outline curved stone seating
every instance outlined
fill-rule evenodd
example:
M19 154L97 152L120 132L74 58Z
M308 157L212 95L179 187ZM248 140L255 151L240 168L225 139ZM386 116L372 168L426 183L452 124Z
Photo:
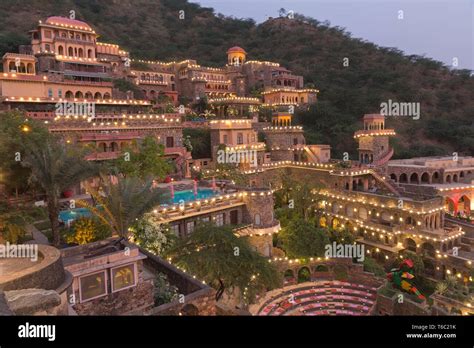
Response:
M351 315L356 316L369 314L375 304L377 289L374 287L353 283L337 281L320 281L322 282L311 283L311 286L305 285L283 291L265 301L257 312L257 315L269 315L273 316L284 315Z

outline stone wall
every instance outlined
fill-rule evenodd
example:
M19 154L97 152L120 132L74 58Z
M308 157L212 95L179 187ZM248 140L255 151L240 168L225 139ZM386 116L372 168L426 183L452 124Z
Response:
M154 286L152 280L146 281L139 281L137 286L123 290L86 302L74 305L75 311L80 315L125 315L134 312L146 313L148 311L153 307L154 301Z
M184 296L184 303L179 299L170 303L159 306L152 309L148 314L155 315L186 315L215 315L216 311L215 290L207 285L200 282L164 260L154 255L143 249L139 250L148 257L144 261L147 268L166 275L170 284L178 288L178 292Z
M399 295L404 293L396 291L392 297L379 293L377 295L377 305L375 313L377 315L388 315L417 316L430 315L430 311L429 306L425 303L417 303L409 299L408 296L403 295L403 302L399 304Z

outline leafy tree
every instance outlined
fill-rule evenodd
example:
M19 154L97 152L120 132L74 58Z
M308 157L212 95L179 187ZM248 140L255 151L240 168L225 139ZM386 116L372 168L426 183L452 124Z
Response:
M383 267L379 264L377 262L374 258L366 256L363 262L364 271L373 273L377 276L382 277L384 277L386 273Z
M281 277L273 265L251 247L247 239L236 237L231 226L218 226L211 224L201 224L190 235L180 241L167 253L173 262L180 267L184 267L189 272L217 289L216 300L220 300L225 290L229 295L236 289L240 290L243 301L250 302L254 300L257 293L280 286Z
M144 92L133 83L125 79L121 78L122 79L115 79L113 80L114 88L117 88L119 91L124 92L132 91L133 93L134 98L139 99L144 99L145 97Z
M191 144L192 148L192 158L210 158L211 154L210 131L206 129L184 128L183 132L183 136L190 139Z
M31 170L22 165L22 161L25 155L26 145L29 141L35 139L35 141L41 142L49 136L48 130L36 121L28 120L23 113L16 111L1 114L2 121L0 124L0 158L2 159L0 162L0 183L4 184L8 192L13 191L17 194L31 188L32 184L28 179L31 174Z
M78 183L82 180L93 176L98 172L98 168L94 163L83 160L84 153L68 147L60 143L56 137L51 135L46 137L38 137L34 136L25 141L25 158L22 164L31 170L30 180L36 182L41 189L45 192L48 211L48 215L51 225L54 246L59 246L60 242L59 224L58 217L60 208L59 205L59 197L63 191L70 188Z
M117 177L115 180L102 176L102 186L99 190L89 186L88 189L96 204L95 206L84 201L78 201L77 205L88 208L95 217L108 226L114 233L122 237L129 238L131 230L137 220L141 218L144 214L150 211L164 200L164 195L162 190L153 188L153 180L150 179L143 181L136 177Z
M279 240L281 241L283 249L287 252L288 257L292 258L319 257L323 257L325 252L325 246L330 243L328 236L325 230L320 228L315 227L312 223L299 219L290 222L287 227L283 228L279 235Z
M163 304L171 302L178 298L178 288L174 286L170 285L170 284L166 275L162 273L158 273L154 281L155 289L154 294L155 306L159 306Z
M150 176L157 179L163 179L170 173L172 168L168 162L164 158L164 146L158 143L155 138L151 136L147 136L139 141L138 142L136 147L129 147L124 149L121 154L112 164L116 167L118 172L126 177L133 176L144 179Z
M162 255L177 241L177 237L170 229L168 225L162 223L156 215L152 213L147 213L135 223L131 229L133 234L133 239L137 244L156 255Z

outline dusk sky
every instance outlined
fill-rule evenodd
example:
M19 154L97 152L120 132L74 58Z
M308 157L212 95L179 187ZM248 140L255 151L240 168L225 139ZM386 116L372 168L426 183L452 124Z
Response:
M474 69L474 0L293 0L190 0L203 6L214 8L216 12L239 18L252 18L259 23L270 17L277 17L279 8L283 8L312 17L320 21L328 20L333 25L344 27L355 37L362 38L381 46L398 48L408 54L415 54L424 55L443 62L452 67L454 57L458 59L458 68ZM399 10L403 11L404 20L398 19Z

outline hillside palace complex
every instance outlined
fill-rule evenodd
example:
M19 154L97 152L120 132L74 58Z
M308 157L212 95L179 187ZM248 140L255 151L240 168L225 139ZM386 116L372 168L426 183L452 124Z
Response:
M275 62L251 60L251 53L238 46L227 49L227 64L219 68L202 66L194 59L166 62L131 59L128 52L115 44L100 42L98 33L88 23L63 17L48 17L30 31L31 45L20 46L19 53L6 53L3 57L3 71L0 75L0 111L21 110L29 118L41 121L67 144L92 148L87 160L100 161L117 158L125 148L150 134L164 146L164 156L175 164L172 182L157 184L167 190L193 190L193 177L200 175L199 189L213 191L211 195L158 206L153 212L181 238L191 234L199 221L212 221L219 225L235 225L238 236L246 239L285 275L285 287L278 293L263 294L258 303L247 308L252 315L305 314L379 315L392 314L474 314L471 304L434 295L430 304L406 301L403 305L396 305L396 298L376 293L386 280L363 271L360 266L347 259L316 258L304 261L290 259L273 245L273 236L282 228L274 213L274 194L288 178L314 186L311 209L319 227L350 230L365 252L382 264L391 257L410 251L422 257L426 278L441 282L449 275L455 276L462 285L472 282L472 263L474 259L474 226L469 222L474 208L474 157L458 156L393 159L394 151L389 140L397 131L386 127L386 117L378 113L362 115L360 128L353 136L358 158L345 161L332 158L330 145L306 144L303 127L294 124L293 111L317 103L319 90L305 87L303 78ZM39 246L43 258L33 267L19 267L14 277L0 275L0 287L8 303L8 293L31 288L55 290L61 300L46 313L65 313L72 310L79 314L216 314L213 290L167 262L127 241L108 240L59 250L47 245ZM176 302L163 309L152 308L151 275L156 270L165 273L190 300L185 305ZM247 181L243 186L215 179L219 168L221 149L226 153L244 153L255 157L234 165ZM193 158L183 136L184 128L207 129L210 135L211 153L210 158ZM287 293L299 294L303 290L313 291L314 300L300 306L279 307L276 299ZM207 101L210 116L191 121L191 104ZM318 287L339 289L347 301L318 298ZM65 211L72 198L86 195L85 183L78 183L72 190L72 196L60 199ZM304 269L316 285L299 286L297 279ZM75 113L57 112L60 103L84 108ZM89 292L87 284L98 280L110 285ZM334 280L334 274L342 269L349 274L345 281ZM132 274L129 282L117 280L117 271ZM66 310L67 295L73 293L78 300ZM113 83L120 79L135 88L119 88ZM259 119L260 110L269 110L272 119ZM124 259L123 248L131 248L131 255Z

